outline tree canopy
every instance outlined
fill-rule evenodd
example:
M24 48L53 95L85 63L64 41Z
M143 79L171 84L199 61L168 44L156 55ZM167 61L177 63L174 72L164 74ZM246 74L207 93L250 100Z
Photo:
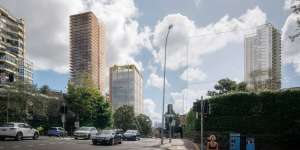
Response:
M232 80L228 78L223 79L219 80L215 86L214 85L214 90L212 91L208 91L207 95L210 96L215 96L225 94L230 92L239 91L247 91L247 84L244 82L237 83L237 82Z
M77 119L79 119L80 125L91 125L95 126L99 128L104 128L110 126L112 121L111 118L112 113L111 109L110 104L105 101L103 96L101 96L98 90L94 88L86 87L75 87L70 84L68 86L68 92L66 97L67 105L70 109L71 111L75 113Z
M149 116L148 116L144 114L139 114L141 115L136 116L136 120L138 125L138 128L141 134L145 136L150 135L152 131L152 122Z
M124 131L128 130L129 129L136 129L135 120L134 110L132 106L124 105L116 109L113 115L114 123L115 128L122 129Z

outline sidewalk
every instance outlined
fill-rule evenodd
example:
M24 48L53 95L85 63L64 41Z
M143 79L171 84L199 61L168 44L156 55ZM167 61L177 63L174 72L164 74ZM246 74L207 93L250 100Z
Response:
M161 145L161 148L169 150L199 150L199 148L196 144L189 140L185 139L172 139L172 141L173 142L169 143L169 139L164 139L164 143L165 144Z

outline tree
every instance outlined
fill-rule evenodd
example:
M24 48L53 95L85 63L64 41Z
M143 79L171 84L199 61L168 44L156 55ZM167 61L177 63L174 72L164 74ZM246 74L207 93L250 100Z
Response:
M48 85L44 85L39 89L40 93L45 94L49 94L50 93L50 89Z
M247 90L247 83L245 82L241 82L237 84L237 90L239 91L246 92Z
M105 101L103 96L101 96L98 90L98 89L87 87L75 87L71 84L69 84L68 87L68 92L66 98L67 103L67 107L70 108L71 111L75 113L75 117L77 121L79 121L81 125L91 125L95 126L99 128L104 128L111 125L111 117L112 113L111 109L110 104Z
M123 129L121 130L125 131L129 129L134 129L136 128L135 123L134 110L132 106L124 105L117 109L113 115L114 121L114 126L119 129Z
M150 135L152 131L152 122L149 116L148 116L144 114L141 114L137 116L136 119L138 126L138 128L141 134L145 136Z
M207 95L210 96L216 96L224 94L235 91L247 91L247 84L244 82L237 83L237 82L232 80L228 78L223 79L219 80L215 86L214 87L215 90L211 91L208 91Z

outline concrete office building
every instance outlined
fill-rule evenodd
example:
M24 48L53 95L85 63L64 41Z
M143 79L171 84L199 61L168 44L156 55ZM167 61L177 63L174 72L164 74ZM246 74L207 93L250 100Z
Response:
M248 88L256 91L265 90L276 90L281 88L281 35L280 31L276 29L270 23L258 27L255 33L247 35L245 39L245 80L247 84Z
M71 82L76 86L82 86L87 80L91 81L93 87L98 88L103 95L105 72L105 31L103 23L98 20L94 13L90 12L86 12L70 16L70 35L71 53L70 64Z
M16 81L18 80L30 83L32 83L32 63L24 57L26 53L25 46L25 29L24 20L17 18L13 16L5 9L0 7L0 64L0 83L3 84ZM26 62L26 65L23 64Z
M113 110L115 110L120 107L124 105L128 105L134 107L135 116L136 115L143 113L143 106L144 108L143 99L143 77L142 75L136 67L135 65L131 65L117 66L116 65L110 68L110 98L112 105Z

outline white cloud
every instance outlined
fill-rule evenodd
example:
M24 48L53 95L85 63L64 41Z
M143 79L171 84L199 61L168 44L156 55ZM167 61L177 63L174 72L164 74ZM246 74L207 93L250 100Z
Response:
M299 74L300 74L300 50L299 52L300 46L300 36L297 37L296 36L294 41L293 41L288 37L294 36L300 33L300 27L297 23L297 20L300 20L300 15L298 14L292 13L287 19L282 29L283 56L282 61L283 59L283 63L288 64L293 64L294 67L296 72Z
M195 81L201 81L205 80L207 76L206 75L203 71L198 68L191 68L184 70L184 71L180 76L180 77L182 80Z
M159 113L155 110L157 106L152 99L145 99L144 102L144 111L146 115L150 117L153 123L156 122L161 122L161 114Z
M147 81L147 85L153 87L160 89L164 88L163 87L163 77L161 77L155 73L151 73ZM169 82L168 82L166 78L166 87L170 86Z
M175 112L180 114L187 113L192 107L194 102L202 96L205 98L208 96L206 96L207 90L202 90L199 88L191 88L187 89L185 88L178 92L172 92L171 95L173 102L173 104Z
M285 0L284 3L284 10L290 10L292 6L296 4L300 4L300 1L298 0Z
M198 6L199 8L199 6L201 2L201 0L193 0L197 8Z
M168 15L158 22L158 23L155 27L153 35L153 43L154 47L158 49L158 51L153 51L153 56L155 57L156 61L162 64L163 60L164 52L164 46L167 29L170 24L173 24L174 26L170 33L168 44L167 53L167 68L173 70L177 70L184 67L186 64L186 58L187 44L189 51L189 63L192 67L196 67L201 64L203 55L217 51L225 47L230 43L242 43L244 38L244 34L250 30L244 31L238 29L246 29L253 28L266 22L266 15L258 6L253 9L249 10L238 18L231 18L227 15L221 18L218 22L202 27L197 27L195 23L187 17L180 14L172 14ZM228 32L225 34L214 34L217 33L230 31L232 30L240 30L235 32ZM199 37L190 38L190 37L196 35L203 35Z
M125 64L132 63L138 65L139 69L143 70L142 64L134 59L134 56L138 54L143 47L151 48L151 44L148 38L151 31L149 27L141 28L137 20L136 19L139 14L138 10L135 5L134 0L104 0L100 1L94 0L88 0L89 8L91 10L96 14L96 16L104 22L106 30L107 46L107 55L108 65L110 66L114 64Z
M293 1L295 0L285 0L284 3L284 8L285 10L289 10L291 8L292 2Z
M1 5L5 7L17 17L20 18L24 18L25 22L26 34L26 48L28 57L34 62L34 68L37 70L53 70L60 73L68 73L69 63L69 15L76 13L84 9L81 0L72 0L72 3L68 0L49 0L45 1L33 0L21 0L23 1L15 0L0 0Z
M81 12L90 10L94 12L98 18L104 22L106 29L106 34L107 46L106 44L108 65L117 64L126 64L131 63L136 65L141 70L143 70L142 63L135 60L134 57L143 46L151 49L151 43L148 38L151 31L149 27L140 27L136 19L140 15L135 5L134 0L71 0L49 0L45 1L33 0L24 0L20 1L14 0L0 0L1 4L12 12L17 16L25 19L26 29L26 40L27 50L29 57L33 62L36 70L52 70L61 73L69 73L69 67L69 16Z

